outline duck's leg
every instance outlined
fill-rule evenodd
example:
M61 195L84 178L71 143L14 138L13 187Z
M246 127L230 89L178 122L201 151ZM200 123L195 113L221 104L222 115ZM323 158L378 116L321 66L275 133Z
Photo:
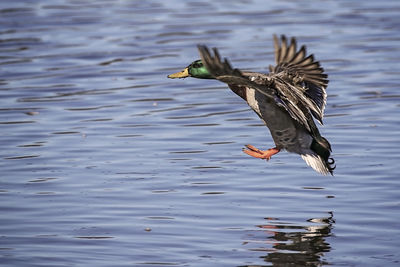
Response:
M272 155L276 154L281 150L277 148L273 148L263 151L258 149L251 145L247 145L245 146L249 149L244 149L243 152L249 155L257 158L269 160L270 159Z

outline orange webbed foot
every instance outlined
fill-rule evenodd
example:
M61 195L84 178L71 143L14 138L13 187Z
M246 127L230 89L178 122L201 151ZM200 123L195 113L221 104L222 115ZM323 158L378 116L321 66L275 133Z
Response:
M245 146L249 149L244 149L243 152L253 157L263 159L269 160L270 159L272 155L276 154L281 150L275 147L264 151L262 150L260 150L255 147L251 145L247 145Z

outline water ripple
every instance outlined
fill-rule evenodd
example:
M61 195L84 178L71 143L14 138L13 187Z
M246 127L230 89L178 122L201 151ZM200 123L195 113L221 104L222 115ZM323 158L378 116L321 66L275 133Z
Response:
M34 2L24 0L0 2L0 148L0 211L3 215L0 225L0 261L3 266L87 266L151 266L155 265L192 266L314 266L331 265L354 266L396 266L400 259L398 237L399 175L398 167L400 143L399 102L399 4L395 1L324 1L324 6L315 1L195 1L102 1L92 2L63 0ZM272 38L273 33L297 37L320 62L329 75L328 99L322 134L330 140L337 165L334 178L323 178L314 173L298 156L284 152L267 162L250 158L242 152L243 145L250 143L266 149L274 145L268 130L246 104L223 84L212 80L168 80L166 76L181 69L199 57L196 45L200 43L219 48L222 56L230 59L233 66L251 71L265 71L274 61Z

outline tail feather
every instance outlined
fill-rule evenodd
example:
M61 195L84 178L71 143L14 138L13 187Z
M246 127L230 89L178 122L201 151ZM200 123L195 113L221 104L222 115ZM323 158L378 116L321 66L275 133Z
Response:
M333 170L337 167L333 164L335 163L334 159L330 157L331 152L331 148L330 144L327 139L321 136L314 139L310 147L313 153L307 154L302 154L301 157L305 160L308 165L318 172L325 175L329 174L333 175Z
M324 175L329 175L329 174L333 175L333 169L336 167L331 167L333 166L331 165L335 163L330 160L325 161L322 157L316 154L302 154L301 156L306 163L316 171Z

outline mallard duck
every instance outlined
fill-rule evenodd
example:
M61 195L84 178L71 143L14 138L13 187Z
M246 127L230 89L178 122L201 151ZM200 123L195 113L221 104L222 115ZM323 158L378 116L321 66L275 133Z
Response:
M330 158L331 146L327 139L322 137L314 121L315 118L321 125L323 117L326 101L327 76L317 60L316 62L313 55L307 56L305 45L298 49L296 40L293 36L289 42L283 34L280 39L274 34L275 60L277 65L269 67L270 73L247 72L232 67L227 59L221 60L218 49L214 48L212 54L205 44L198 47L201 59L194 61L182 71L169 75L168 78L183 78L190 77L204 79L216 79L227 84L231 90L243 99L261 119L269 129L276 147L265 150L261 150L251 145L246 145L245 153L256 158L267 160L282 150L299 154L308 165L318 172L325 175L332 174L335 167L333 158Z

